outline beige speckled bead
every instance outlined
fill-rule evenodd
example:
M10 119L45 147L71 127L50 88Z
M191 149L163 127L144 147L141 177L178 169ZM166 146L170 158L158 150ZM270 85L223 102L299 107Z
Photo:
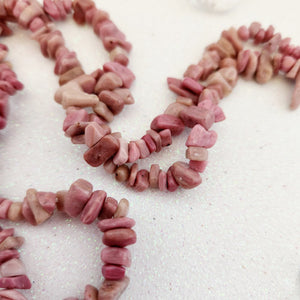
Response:
M26 197L30 208L34 217L36 224L37 225L38 225L44 222L49 218L50 218L51 214L45 211L39 202L37 194L37 191L34 189L28 189L26 193Z
M178 117L179 117L180 112L187 107L186 106L186 105L180 103L174 102L176 103L171 103L166 109L164 112L164 114L172 115Z
M67 91L63 93L62 98L62 104L64 108L66 108L70 106L83 107L92 107L96 106L99 102L99 98L95 95L85 93L82 91L74 91L70 90L72 91Z
M115 172L115 176L116 180L120 182L124 182L128 180L130 171L129 172L129 167L126 165L122 165L118 167Z
M104 163L104 165L103 166L106 172L110 174L114 174L116 171L117 167L114 163L112 158L108 160Z
M8 219L11 221L16 222L22 220L24 218L22 214L22 202L13 202L9 208L8 213Z
M193 103L192 99L184 97L179 96L179 97L176 98L176 103L178 103L188 106L192 106L193 104Z
M59 76L59 85L63 85L79 76L80 76L84 74L84 72L81 67L78 66L74 68L69 70L63 74Z
M114 118L114 116L112 112L109 109L106 104L100 101L99 100L97 105L93 107L94 112L98 115L104 119L108 122L112 122Z
M207 160L208 156L208 152L206 148L198 147L191 147L193 146L189 147L188 148L186 151L186 158L190 160L197 161L203 161Z
M114 215L114 218L117 218L126 217L128 213L129 209L129 201L127 199L123 198L124 199L121 199L118 205L118 207Z

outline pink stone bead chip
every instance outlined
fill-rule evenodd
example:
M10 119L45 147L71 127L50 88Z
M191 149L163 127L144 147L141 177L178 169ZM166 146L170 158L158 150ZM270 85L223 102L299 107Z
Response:
M80 220L85 224L91 224L98 219L98 227L104 233L102 238L103 242L106 246L101 252L101 259L104 264L102 268L102 273L105 279L99 289L87 284L85 290L85 299L93 299L97 300L103 298L97 298L102 294L109 299L114 299L115 295L120 295L128 284L129 280L125 275L126 270L131 264L131 256L130 251L125 247L135 243L137 238L134 230L131 228L135 226L135 221L127 216L129 209L129 201L123 197L118 204L118 201L111 197L107 197L106 192L99 190L93 191L93 186L87 181L83 179L77 179L70 187L68 191L60 191L56 193L44 192L40 192L33 189L28 190L23 202L13 202L4 198L0 198L0 218L15 221L25 220L34 225L39 225L44 222L52 216L56 208L61 211L65 212L68 217L75 217L80 216ZM30 281L26 275L25 267L20 259L20 254L17 250L24 242L24 238L15 236L13 228L4 229L0 228L0 276L0 287L5 289L0 291L0 299L27 299L14 289L30 289L31 285ZM70 297L69 299L78 299Z

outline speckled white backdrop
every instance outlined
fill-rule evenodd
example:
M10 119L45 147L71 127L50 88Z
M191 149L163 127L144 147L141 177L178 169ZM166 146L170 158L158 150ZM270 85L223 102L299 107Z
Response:
M63 109L52 100L57 86L57 79L53 73L54 63L41 56L37 43L29 39L29 33L18 29L14 36L4 39L11 51L8 58L12 62L20 80L25 84L25 89L10 100L11 108L8 127L0 133L0 194L16 201L23 198L26 190L31 187L46 191L65 189L80 176L91 181L96 189L105 189L108 194L118 199L126 196L131 202L130 216L137 220L138 243L130 248L133 255L132 267L127 272L132 281L121 299L300 299L300 190L299 186L300 170L300 110L290 113L288 106L294 85L280 77L263 86L240 80L233 93L221 103L227 117L226 121L213 126L219 136L216 146L209 152L209 165L203 176L203 185L193 190L180 190L172 194L150 191L139 194L117 183L100 168L95 169L87 166L81 157L85 147L71 144L61 130L64 114ZM197 9L187 0L142 1L138 0L97 0L97 6L105 9L134 45L130 66L138 78L132 89L137 104L126 108L112 125L113 131L120 131L128 139L141 137L154 117L162 112L176 97L167 89L166 76L180 77L189 64L198 61L205 46L217 40L222 30L233 25L249 24L255 20L261 21L265 27L272 23L284 36L291 36L295 45L300 43L299 1L244 0L233 10L225 14L213 14ZM94 225L84 226L77 220L66 219L59 213L49 221L37 228L21 223L16 225L0 222L1 226L15 226L17 234L26 237L21 253L34 287L25 293L28 299L47 300L59 300L69 296L83 297L84 286L88 283L99 286L102 279L100 256L102 235ZM63 32L69 48L75 49L87 72L92 71L108 60L108 55L89 27L78 27L72 20L57 25ZM165 168L174 161L184 159L186 132L166 150L142 162L142 167L158 161Z

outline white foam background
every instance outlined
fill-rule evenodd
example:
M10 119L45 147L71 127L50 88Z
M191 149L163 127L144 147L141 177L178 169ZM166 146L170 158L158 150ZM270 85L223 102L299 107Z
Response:
M42 57L37 43L29 39L29 33L16 28L15 36L0 40L10 46L9 58L25 89L10 99L11 110L7 128L0 132L0 194L15 201L23 200L27 188L33 187L42 191L53 191L65 189L75 180L81 177L91 181L95 189L104 189L110 195L118 199L125 197L131 201L130 216L136 220L137 244L130 247L133 258L132 267L126 272L132 281L121 299L300 299L300 190L299 186L300 170L300 110L291 112L288 108L294 84L282 78L276 78L264 86L240 80L231 95L220 103L227 117L226 121L213 126L219 136L217 143L209 153L209 164L203 176L203 184L192 190L180 190L169 194L150 190L143 193L137 193L118 183L101 168L89 168L81 157L86 147L71 144L61 131L65 111L52 99L58 84L53 71L55 63ZM187 0L142 1L138 0L103 0L96 5L109 12L112 18L133 44L130 66L137 78L132 89L136 102L134 106L127 106L112 124L112 130L121 132L127 139L135 139L142 136L153 118L162 112L175 98L166 86L166 76L180 77L189 64L197 62L206 46L219 38L221 31L231 26L249 25L254 20L260 21L265 27L271 24L285 36L291 36L294 44L300 44L299 1L245 0L227 14L214 14L196 8ZM84 226L77 220L66 219L62 214L58 214L38 228L23 223L13 224L1 221L1 226L15 226L17 234L25 237L26 241L20 252L34 286L24 293L29 299L55 300L71 296L82 298L85 285L89 283L98 286L102 280L100 254L102 247L101 234L94 225ZM80 27L70 20L57 25L63 32L69 48L76 50L86 71L91 72L109 59L90 27ZM169 148L143 161L142 167L157 162L166 167L176 160L184 160L185 141L190 131L186 130Z

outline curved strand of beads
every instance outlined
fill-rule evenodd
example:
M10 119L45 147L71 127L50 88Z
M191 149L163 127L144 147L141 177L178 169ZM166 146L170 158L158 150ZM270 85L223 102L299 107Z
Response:
M90 285L85 286L84 300L118 299L129 283L129 278L125 276L126 268L131 266L131 256L130 252L126 247L135 243L137 238L134 229L135 221L127 216L129 209L129 201L124 198L119 202L111 197L107 197L106 191L100 190L93 191L93 186L87 181L83 179L77 179L70 187L68 191L58 191L57 193L47 192L40 192L33 189L28 189L23 202L13 202L4 198L0 198L0 219L5 219L16 222L24 220L35 226L42 224L52 216L56 209L65 213L70 217L76 217L80 216L80 220L85 224L91 224L98 219L98 227L103 234L102 241L106 247L101 251L101 259L104 264L102 268L102 274L105 278L100 287L99 291L94 287ZM0 291L0 298L16 300L27 299L14 289L30 289L31 285L30 281L26 275L25 268L19 259L20 254L17 250L24 242L23 237L14 237L14 228L0 230L0 274L3 276L0 279L0 288L5 289Z

